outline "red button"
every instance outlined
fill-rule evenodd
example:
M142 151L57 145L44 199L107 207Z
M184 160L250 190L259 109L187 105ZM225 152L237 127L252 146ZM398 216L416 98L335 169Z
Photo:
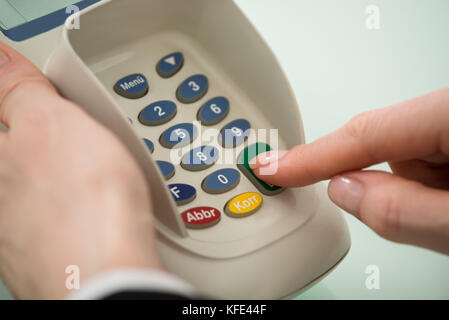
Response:
M193 208L182 213L182 218L185 224L189 228L196 229L200 229L212 227L220 221L221 215L220 211L214 208L210 207L196 207L198 208Z

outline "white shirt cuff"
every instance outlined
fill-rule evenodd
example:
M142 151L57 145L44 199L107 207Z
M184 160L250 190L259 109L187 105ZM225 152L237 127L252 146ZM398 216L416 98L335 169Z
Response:
M187 297L188 298L193 298L196 292L193 287L182 280L165 272L156 270L134 269L119 269L105 272L94 277L81 284L81 288L69 294L66 298L68 300L93 300L102 299L117 293L127 291L147 291L159 293L173 294Z

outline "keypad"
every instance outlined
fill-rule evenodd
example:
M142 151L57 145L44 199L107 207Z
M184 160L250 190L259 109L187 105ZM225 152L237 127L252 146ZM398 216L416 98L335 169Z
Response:
M166 123L173 119L176 115L177 111L177 107L175 103L171 101L160 101L151 104L141 111L138 118L141 123L147 126L158 126Z
M198 115L198 119L201 123L203 125L207 126L211 126L219 123L224 120L228 114L230 109L230 104L228 99L224 97L217 97L210 100L203 105L199 111Z
M203 75L198 74L190 77L183 82L179 87L177 91L177 97L180 102L187 104L193 103L199 100L208 92L209 82L207 77Z
M175 180L178 164L184 170L192 172L192 181L202 179L201 184L203 195L208 194L210 198L221 194L230 193L229 200L221 205L224 215L232 219L249 217L256 213L263 205L263 195L273 196L285 189L265 183L256 177L249 166L250 161L259 154L271 150L269 145L262 143L256 143L249 146L239 155L236 168L218 168L206 174L201 172L212 168L218 162L220 154L226 149L236 148L245 143L251 133L251 123L246 119L229 119L228 124L223 124L217 138L219 146L206 145L193 148L193 143L200 132L200 128L195 125L193 119L184 123L176 120L181 108L195 108L196 118L202 126L214 126L220 124L230 115L231 107L229 99L223 96L212 97L198 105L194 104L206 96L209 90L209 81L207 76L201 74L189 75L177 88L173 87L173 92L176 96L177 102L169 100L151 101L151 98L142 105L134 126L148 127L144 130L152 130L156 127L161 127L170 122L174 122L169 128L165 127L159 131L159 143L161 147L169 149L192 146L190 150L181 157L178 163L161 160L156 161L160 171L165 180ZM206 206L194 207L183 211L180 216L188 229L203 229L213 227L223 219L222 211L213 207L209 207L212 203L201 203ZM118 95L130 99L137 99L145 97L150 91L149 82L144 74L136 73L121 78L114 86L114 90ZM162 81L181 73L186 61L182 52L173 52L161 58L156 66L156 70ZM188 181L178 181L168 185L169 192L178 206L183 207L193 202L198 196L197 189ZM260 193L249 191L239 194L232 194L233 190L241 184L242 174L252 182ZM153 143L155 136L142 138L151 153L158 147ZM178 106L179 103L184 104L191 104L191 106ZM128 118L131 123L136 119ZM178 152L184 152L183 148Z
M173 76L180 71L184 63L184 57L182 53L180 52L176 52L168 55L162 58L157 65L156 69L159 75L163 78L169 78Z
M121 96L130 99L138 99L144 97L148 93L149 89L149 85L147 80L145 76L141 74L131 74L121 79L116 83L114 87L114 91Z

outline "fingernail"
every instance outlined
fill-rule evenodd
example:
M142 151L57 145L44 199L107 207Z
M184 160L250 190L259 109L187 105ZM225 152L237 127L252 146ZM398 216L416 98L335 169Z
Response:
M0 49L0 68L2 68L2 67L10 62L10 59L8 55L2 51Z
M288 152L289 151L280 150L276 150L278 151L273 151L262 154L253 160L249 164L251 169L254 170L264 167L270 167L273 165L278 163Z
M337 176L331 180L328 188L328 192L329 196L334 203L344 210L354 215L358 215L360 208L361 200L363 196L364 189L362 183L351 177L343 176Z

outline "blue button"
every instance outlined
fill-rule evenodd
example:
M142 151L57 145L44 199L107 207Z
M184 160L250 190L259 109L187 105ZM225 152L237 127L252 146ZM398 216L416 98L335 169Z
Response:
M169 162L163 161L157 161L157 165L158 165L161 172L165 179L168 180L172 178L175 174L175 169L174 165Z
M229 100L223 97L217 97L210 100L203 105L198 114L198 119L203 125L207 126L211 126L216 124L222 121L228 114L230 109L230 105Z
M177 91L177 96L178 100L184 103L193 103L199 100L207 93L208 89L208 79L203 75L194 75L184 81L179 87Z
M170 184L169 187L170 192L172 195L178 206L184 205L189 203L193 201L196 197L196 189L193 187L187 184Z
M153 142L147 139L143 139L143 140L145 143L150 152L153 153L154 151L154 146Z
M161 135L160 142L164 147L169 148L178 148L190 144L196 138L197 134L197 128L193 124L189 123L184 123L172 127L168 129Z
M170 101L160 101L153 103L146 107L139 115L139 121L143 124L149 126L154 126L161 125L170 121L176 116L177 110L176 104Z
M194 149L188 153L182 158L181 165L184 169L191 171L199 171L204 170L210 167L215 164L218 159L219 153L218 149L212 146L203 146L198 148Z
M212 194L219 194L227 192L235 188L239 184L240 180L240 176L241 176L239 171L234 169L229 168L225 169L219 170L213 173L204 179L202 186L205 192Z
M236 147L240 145L247 139L250 134L251 125L248 121L243 119L239 119L232 122L223 128L220 134L219 139L223 147L228 148L232 148Z
M148 93L149 89L148 82L144 75L140 74L132 74L121 79L116 83L114 87L114 91L118 94L126 98L132 99L136 99L140 98L144 96Z
M175 52L164 57L160 60L156 68L159 75L163 78L168 78L174 76L182 67L184 63L184 57L182 53L180 52Z

